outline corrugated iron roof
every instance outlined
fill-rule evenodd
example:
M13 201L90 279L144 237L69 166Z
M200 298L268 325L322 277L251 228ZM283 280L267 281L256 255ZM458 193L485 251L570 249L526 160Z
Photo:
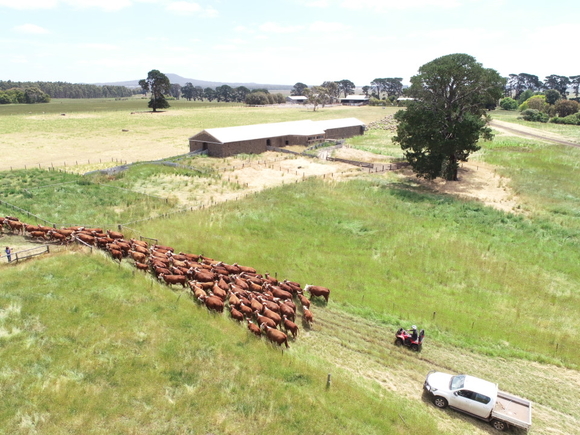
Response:
M196 136L200 135L205 132L213 137L219 142L223 143L276 137L293 135L302 136L311 136L324 135L326 129L354 126L361 126L365 124L355 118L338 119L321 121L306 120L275 123L249 125L233 127L212 128L207 129L190 138L195 141Z

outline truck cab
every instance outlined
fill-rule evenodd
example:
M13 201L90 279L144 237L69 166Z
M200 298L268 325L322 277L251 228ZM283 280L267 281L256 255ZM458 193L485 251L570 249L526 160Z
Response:
M531 402L521 398L499 391L497 384L475 377L463 374L454 375L438 372L429 372L424 384L424 390L433 395L433 403L440 408L449 407L489 422L498 430L504 430L510 425L526 429L531 426Z

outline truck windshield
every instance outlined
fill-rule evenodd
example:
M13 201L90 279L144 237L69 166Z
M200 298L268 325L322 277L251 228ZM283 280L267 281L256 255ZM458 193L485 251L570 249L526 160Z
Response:
M465 379L465 375L456 375L458 376L453 376L451 379L450 386L450 390L454 390L459 389L464 387Z

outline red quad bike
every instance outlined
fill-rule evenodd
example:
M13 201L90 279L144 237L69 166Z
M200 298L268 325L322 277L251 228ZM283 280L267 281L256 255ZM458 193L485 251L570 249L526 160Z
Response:
M402 328L400 328L396 333L395 346L407 346L412 350L418 352L422 351L422 343L425 333L423 329L414 337L411 333Z

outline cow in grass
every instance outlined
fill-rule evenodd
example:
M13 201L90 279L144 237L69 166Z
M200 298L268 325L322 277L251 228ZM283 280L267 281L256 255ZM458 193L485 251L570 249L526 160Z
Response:
M324 298L326 302L328 302L330 291L329 289L321 286L307 285L306 285L304 289L304 291L308 291L311 295L311 299L316 296L317 297L322 297Z
M167 275L162 273L160 274L159 274L158 278L163 280L167 285L175 285L179 284L183 286L185 288L187 284L187 277L184 275Z
M277 343L280 347L283 343L289 349L288 339L287 341L287 335L281 331L277 329L270 327L264 323L259 326L265 333L268 338L272 343Z

